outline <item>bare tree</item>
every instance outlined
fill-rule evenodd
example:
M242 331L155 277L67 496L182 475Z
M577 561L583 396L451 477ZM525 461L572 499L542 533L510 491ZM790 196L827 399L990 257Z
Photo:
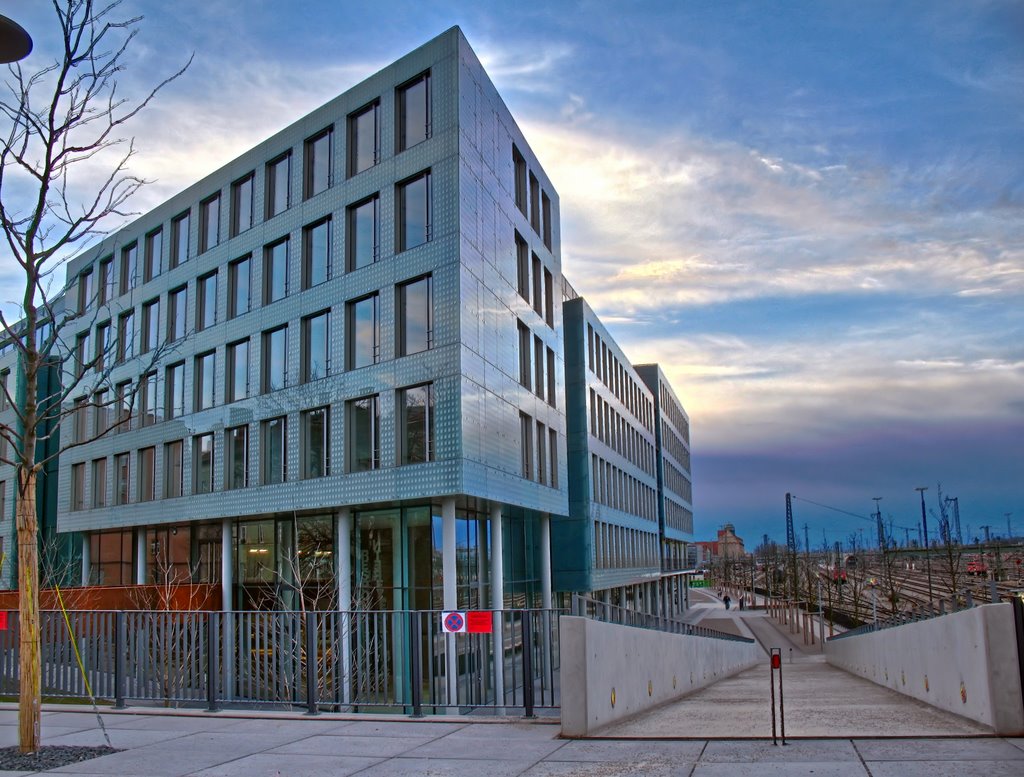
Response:
M35 752L40 747L40 692L38 524L35 493L37 477L44 465L61 451L41 455L36 445L49 439L71 411L66 402L72 391L81 390L83 380L96 379L96 356L80 356L74 370L65 370L59 389L41 397L41 377L73 349L64 341L71 327L81 323L82 310L69 304L63 309L49 288L64 260L128 215L127 202L146 181L128 172L128 163L134 152L133 139L121 137L125 124L147 106L159 90L182 73L188 64L136 101L126 99L118 93L118 77L125 67L125 54L138 31L141 17L119 20L113 17L119 0L96 8L91 0L53 0L63 46L59 59L33 73L25 73L19 65L12 65L0 102L0 111L7 126L0 127L0 228L24 279L20 321L12 322L0 315L0 327L18 355L20 377L17 403L8 392L6 397L16 408L16 425L0 427L0 432L11 445L17 476L16 511L20 621L19 745L22 752ZM85 444L83 439L59 447Z

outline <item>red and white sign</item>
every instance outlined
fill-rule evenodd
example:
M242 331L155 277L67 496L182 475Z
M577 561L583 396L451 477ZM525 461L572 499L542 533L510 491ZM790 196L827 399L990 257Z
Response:
M492 633L492 626L493 620L492 613L488 611L470 611L466 613L467 626L466 631L470 633L479 633L488 634Z
M467 631L465 613L452 611L442 612L442 623L443 631L447 633L463 633Z
M8 626L8 613L5 611L0 611L0 630L7 630Z

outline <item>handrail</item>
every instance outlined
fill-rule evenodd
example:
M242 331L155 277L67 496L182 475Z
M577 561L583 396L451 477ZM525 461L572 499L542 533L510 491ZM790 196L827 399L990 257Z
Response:
M572 614L605 622L657 631L753 644L756 640L693 624L672 618L644 613L608 603L578 594L574 594L572 600Z

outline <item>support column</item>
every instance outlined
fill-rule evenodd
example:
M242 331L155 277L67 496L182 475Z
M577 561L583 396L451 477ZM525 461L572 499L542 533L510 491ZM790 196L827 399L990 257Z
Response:
M226 612L233 610L233 601L232 597L233 587L232 518L224 518L221 522L221 543L222 547L221 560L221 576L222 610Z
M135 585L146 585L147 576L146 529L140 527L135 530Z
M234 558L232 532L233 518L224 518L221 522L221 579L222 609L221 628L222 654L221 665L223 673L223 686L222 697L226 700L232 699L234 695L233 690L235 686L234 644L233 597L233 556Z
M503 517L501 504L492 504L490 512L491 532L491 596L492 620L492 647L494 659L494 683L496 704L502 709L505 700L504 679L504 663L505 659L503 629L504 588L503 555Z
M340 613L340 636L342 659L342 703L347 704L351 703L352 697L351 691L352 641L350 637L352 625L351 621L352 599L351 528L352 520L350 508L344 507L339 510L336 516L336 527L335 548L338 606Z
M81 582L82 586L88 586L91 582L91 534L84 531L81 535Z
M442 499L442 566L443 588L443 609L449 611L457 609L457 566L455 502L454 496ZM446 634L446 679L448 695L448 706L457 706L457 662L455 634Z
M542 601L541 606L549 611L552 607L552 575L550 533L550 517L549 513L542 513L540 519L540 570Z

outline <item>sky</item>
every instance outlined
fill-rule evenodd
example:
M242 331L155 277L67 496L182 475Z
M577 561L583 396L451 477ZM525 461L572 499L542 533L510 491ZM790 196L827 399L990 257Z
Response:
M121 80L123 93L137 96L195 56L192 66L128 127L137 142L131 170L153 181L132 203L145 211L454 24L461 26L560 195L563 271L636 363L659 361L691 416L696 539L708 539L728 521L751 547L764 535L785 541L785 493L792 493L797 534L814 545L874 536L874 496L898 540L917 533L922 485L933 537L942 494L957 498L965 538L994 534L1024 534L1024 2L597 2L558 0L411 2L124 0L124 15L144 15ZM54 58L52 12L39 0L9 0L1 11L23 24L37 42L29 64ZM0 301L16 298L8 259L0 256Z

